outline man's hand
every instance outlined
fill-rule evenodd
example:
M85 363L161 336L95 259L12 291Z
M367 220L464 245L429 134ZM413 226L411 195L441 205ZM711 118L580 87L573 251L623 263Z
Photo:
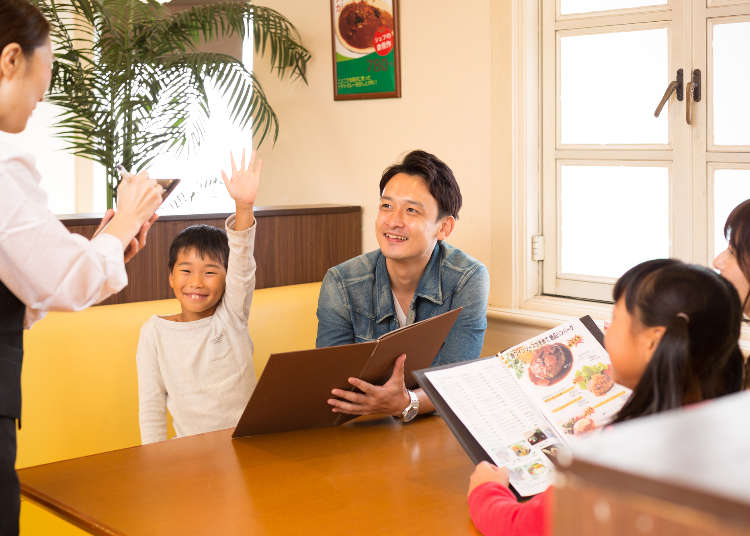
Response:
M508 470L504 467L498 467L485 461L478 464L471 476L467 496L477 487L487 482L496 482L507 487L509 483L509 477Z
M332 412L356 415L368 415L372 414L385 415L398 415L410 404L410 398L406 389L404 378L404 366L407 355L403 354L396 359L392 375L388 381L382 386L376 386L357 378L348 378L349 383L359 389L362 393L333 389L332 394L339 398L332 398L327 401L333 407Z

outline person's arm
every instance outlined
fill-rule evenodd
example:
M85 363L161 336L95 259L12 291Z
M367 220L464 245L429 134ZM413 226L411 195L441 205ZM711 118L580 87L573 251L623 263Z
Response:
M316 348L356 343L348 304L342 283L335 269L328 270L324 277L321 287L316 315L318 319L316 342Z
M156 344L153 335L151 326L147 324L142 328L138 344L136 358L138 382L139 410L139 421L142 444L146 444L166 440L167 436L167 428L166 403L167 393L158 364Z
M454 293L452 301L452 309L463 307L433 365L441 365L479 358L482 347L487 326L487 306L489 290L489 277L487 269L479 263L474 270L466 274L465 279L459 282Z
M434 364L441 364L477 358L481 351L487 324L486 313L489 288L489 277L486 268L479 263L475 269L467 273L464 280L460 281L453 296L452 303L453 308L463 307ZM403 359L409 359L406 357L396 361L391 377L383 386L374 385L357 378L349 378L348 382L362 393L333 389L330 393L335 397L327 401L333 407L332 411L356 415L387 414L397 416L409 405L410 399L405 386L403 366ZM419 400L419 414L430 413L436 409L422 388L414 390ZM332 282L326 289L327 302L334 302L336 286ZM336 323L329 321L325 328L327 332L344 332L343 328L335 330ZM321 328L319 323L318 337L320 341ZM323 288L320 293L322 302ZM335 307L328 308L335 311Z
M485 536L542 536L550 534L550 516L552 508L552 488L520 504L508 487L508 474L506 468L499 468L486 462L480 462L471 477L468 496L468 500L470 515L475 526Z
M122 289L128 283L124 266L123 251L148 217L142 223L133 222L133 233L126 243L105 230L91 241L68 231L47 208L45 195L36 185L33 167L21 157L3 162L0 172L4 192L0 199L0 279L31 311L62 310L80 310ZM127 216L123 215L119 219L121 224Z
M141 227L137 236L132 239L129 246L124 250L124 261L126 264L135 257L139 251L145 247L149 230L158 217L158 215L154 213ZM92 236L93 239L106 228L109 223L113 218L115 214L115 209L108 209L101 221L99 226Z
M230 178L222 171L222 177L230 195L235 201L236 211L234 217L227 218L226 229L230 248L224 301L227 310L236 315L245 323L247 322L256 281L256 264L253 253L256 228L253 211L262 169L262 161L257 157L257 153L253 152L247 167L245 167L245 151L243 150L240 167L238 169L232 155L230 155L232 173Z

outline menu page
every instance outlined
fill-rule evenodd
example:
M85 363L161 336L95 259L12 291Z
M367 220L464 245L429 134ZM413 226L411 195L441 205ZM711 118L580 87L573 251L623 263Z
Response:
M504 365L501 359L489 358L449 368L428 371L424 374L473 436L498 466L505 466L509 470L510 482L520 495L527 496L542 492L553 482L553 465L545 453L560 441L542 414L529 403L528 396L514 377L514 371Z
M499 354L502 361L512 373L523 391L527 393L561 437L585 434L608 424L628 399L631 391L613 381L610 366L610 359L604 348L579 319L555 328Z

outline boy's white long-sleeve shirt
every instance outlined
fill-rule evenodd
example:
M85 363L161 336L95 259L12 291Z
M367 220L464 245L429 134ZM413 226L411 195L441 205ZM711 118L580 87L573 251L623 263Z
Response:
M136 356L138 375L140 432L143 444L167 439L167 408L172 416L177 437L218 430L235 426L245 407L256 384L253 362L253 345L248 332L248 318L255 285L256 265L253 254L256 224L244 231L234 231L234 215L225 220L230 249L225 292L213 315L193 322L174 322L154 315L142 327Z

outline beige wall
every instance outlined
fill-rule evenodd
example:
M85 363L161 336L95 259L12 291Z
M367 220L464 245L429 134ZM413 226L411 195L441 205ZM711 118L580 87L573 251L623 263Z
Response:
M255 58L255 70L280 120L280 135L275 147L263 145L264 175L258 204L342 203L364 206L364 249L377 248L373 227L378 198L377 186L382 170L413 149L420 148L435 153L454 170L465 200L458 224L450 242L486 263L492 276L491 304L510 305L511 131L511 0L466 0L460 3L444 0L400 0L402 98L334 102L332 94L332 68L329 0L264 0L263 4L279 10L295 24L312 55L308 73L309 86L300 81L279 81L269 71L267 59Z

